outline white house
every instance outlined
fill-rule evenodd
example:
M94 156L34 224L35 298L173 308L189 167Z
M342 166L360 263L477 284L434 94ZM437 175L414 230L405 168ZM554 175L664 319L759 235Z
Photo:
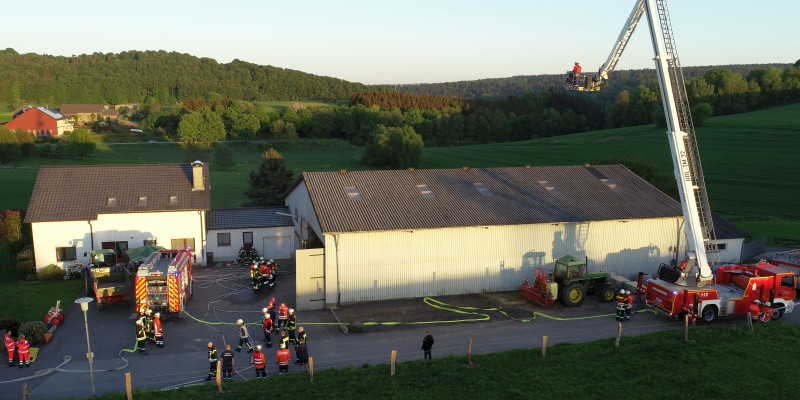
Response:
M261 257L276 259L288 259L293 257L294 244L293 225L292 219L286 207L264 207L262 208L215 209L209 211L208 226L207 254L213 254L213 261L230 261L236 259L241 248L249 245L256 250Z
M294 227L297 242L304 248L319 248L297 251L297 308L302 309L330 307L345 303L385 299L513 290L537 268L551 269L554 260L565 255L588 258L590 270L609 271L632 278L640 271L654 274L660 264L682 256L686 241L683 232L683 217L679 203L620 165L587 166L419 170L306 172L287 197L286 205L296 217ZM731 227L719 230L726 233L726 251L740 250L745 234Z
M31 224L36 268L42 268L50 264L63 265L72 261L88 262L90 250L104 248L114 249L119 252L149 244L155 244L168 248L191 248L198 263L204 263L206 240L206 215L210 207L210 187L208 166L196 160L191 164L107 165L44 166L40 168L24 221Z

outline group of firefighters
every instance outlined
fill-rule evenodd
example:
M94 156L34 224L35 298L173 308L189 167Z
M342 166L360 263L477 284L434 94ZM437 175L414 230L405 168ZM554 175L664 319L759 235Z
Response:
M164 347L163 330L159 312L153 313L151 309L142 306L139 310L139 316L136 320L136 346L139 353L144 355L148 354L146 350L146 343L149 341L154 343L158 347Z
M4 340L8 355L8 359L9 367L13 367L14 363L15 351L17 354L19 368L30 367L29 357L30 349L30 345L24 334L19 334L19 335L16 341L11 337L11 331L4 331Z
M621 323L627 320L630 320L631 318L633 307L633 297L631 292L621 288L616 297L616 318L617 322Z
M280 375L288 374L291 357L289 349L290 344L294 345L296 364L303 366L308 363L307 334L302 326L298 327L295 312L284 303L277 305L275 298L271 298L267 306L262 309L261 325L264 336L264 343L268 349L272 347L272 333L277 330L280 336L276 359ZM239 332L239 342L235 350L239 352L246 346L248 353L252 353L251 363L255 370L256 378L266 377L266 359L261 343L254 346L247 327L243 320L239 318L236 322ZM223 380L232 380L232 375L235 371L234 362L234 355L231 349L231 345L226 345L226 350L221 354L222 366L221 374ZM205 380L210 380L216 375L219 358L213 342L209 341L207 346L208 350L207 355L209 363L209 373Z
M275 284L277 272L277 264L273 259L265 260L264 257L260 257L260 258L253 260L250 265L249 271L253 289L258 290L263 285L267 285L271 288L273 288Z

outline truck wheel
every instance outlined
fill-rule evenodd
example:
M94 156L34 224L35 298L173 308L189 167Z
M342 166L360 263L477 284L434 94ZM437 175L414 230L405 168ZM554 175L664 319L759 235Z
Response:
M572 283L562 289L561 298L563 304L568 307L575 307L579 305L583 302L585 295L585 289L581 283Z
M701 319L705 322L712 322L717 316L717 311L716 307L711 305L706 305L703 309L701 313Z
M610 283L606 283L601 286L601 290L599 292L599 297L602 302L611 302L615 297L617 292L616 287Z
M780 303L774 304L775 309L774 307L772 310L772 319L775 320L780 319L784 314L784 305Z

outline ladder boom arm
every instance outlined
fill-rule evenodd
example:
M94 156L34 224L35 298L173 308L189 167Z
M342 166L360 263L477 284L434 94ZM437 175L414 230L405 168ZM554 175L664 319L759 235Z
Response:
M637 0L635 5L622 29L614 46L607 59L600 68L598 74L600 84L604 84L608 77L608 73L614 70L636 28L642 16L645 12L644 0Z

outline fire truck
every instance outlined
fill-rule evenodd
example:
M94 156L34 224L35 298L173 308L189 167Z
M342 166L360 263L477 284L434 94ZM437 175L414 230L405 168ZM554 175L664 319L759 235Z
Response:
M193 276L192 271L192 258L190 250L160 250L151 254L138 268L135 278L135 298L137 310L150 309L161 314L170 313L179 313L183 308L186 301L192 297Z
M796 278L789 270L763 262L753 265L718 266L715 274L711 265L720 263L708 259L719 254L690 108L681 65L678 56L666 0L637 0L608 58L598 72L600 86L608 79L608 73L614 69L642 17L647 19L655 56L654 60L667 126L667 134L682 208L687 245L685 256L680 263L663 264L659 267L657 279L639 280L637 290L645 299L647 305L661 310L671 316L685 314L710 322L718 316L746 315L755 301L772 303L772 318L780 318L784 312L791 312L794 305Z

